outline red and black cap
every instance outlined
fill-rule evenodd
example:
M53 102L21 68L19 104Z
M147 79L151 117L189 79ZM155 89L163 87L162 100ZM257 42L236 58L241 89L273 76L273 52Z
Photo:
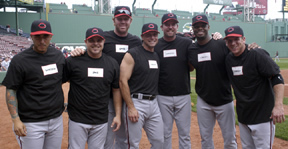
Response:
M86 40L87 40L95 36L101 37L101 38L105 39L103 35L104 35L104 33L102 29L100 28L92 27L94 28L91 28L87 29L86 34Z
M144 24L142 28L142 35L152 31L155 32L159 33L157 24L153 23L146 23L148 24Z
M114 13L114 17L117 17L125 15L130 17L131 19L132 15L130 8L126 6L118 6L116 7L115 8Z
M46 34L53 35L52 32L51 26L49 22L44 20L36 20L32 23L31 27L31 31L30 35L35 35Z
M208 24L209 24L209 22L207 16L202 14L203 15L198 15L192 18L192 27L195 23L202 22Z
M230 26L232 27L227 27L229 28L225 29L225 38L224 39L228 37L243 37L244 36L243 29L242 31L241 27L237 26Z
M171 13L167 13L163 15L162 18L162 24L170 20L175 20L178 24L177 16L175 14Z

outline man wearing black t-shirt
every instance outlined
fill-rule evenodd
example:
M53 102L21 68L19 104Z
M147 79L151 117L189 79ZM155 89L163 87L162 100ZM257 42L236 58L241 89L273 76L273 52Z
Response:
M230 84L225 67L225 58L229 51L226 45L224 40L213 40L211 36L209 36L208 31L210 27L206 15L198 15L192 18L192 28L197 40L195 44L196 48L189 50L189 60L196 70L196 80L195 89L198 96L197 99L197 114L198 122L201 138L201 142L202 148L214 148L213 137L213 130L216 120L216 118L221 129L224 142L224 149L232 149L237 148L236 137L234 108Z
M137 46L141 45L142 43L139 37L128 33L128 30L132 21L132 14L129 7L125 6L117 6L114 11L114 13L113 22L115 27L114 30L108 31L105 32L105 40L103 52L104 53L114 58L118 63L120 65L121 62L125 53L130 49ZM118 131L114 132L112 127L110 127L112 123L112 121L115 116L114 106L113 101L111 95L109 104L108 127L108 132L104 147L106 149L119 149L128 148L126 143L124 143L126 140L126 133L124 125L121 125ZM79 56L79 55L84 53L84 49L76 49L70 53L73 56ZM121 119L121 123L123 124L123 119Z
M172 133L173 123L175 119L178 132L179 140L179 148L184 149L190 149L191 147L190 133L191 117L191 99L190 94L191 90L190 85L190 71L188 63L188 49L194 46L191 39L183 37L175 36L178 28L178 23L177 16L172 13L168 13L163 15L161 28L164 34L162 38L159 39L158 43L155 47L155 51L158 55L160 60L160 73L158 87L159 94L157 97L158 104L161 112L164 124L164 149L172 149Z
M119 82L121 93L125 102L123 107L123 114L125 121L125 125L127 132L127 143L129 148L139 148L139 144L142 136L142 127L145 130L152 149L162 149L164 140L163 123L161 114L158 105L156 96L158 93L159 67L160 67L158 54L154 52L154 48L158 41L158 28L156 24L152 23L148 23L143 25L142 30L142 45L128 50L124 57L120 66L120 80Z
M114 58L118 63L120 65L125 54L128 50L134 47L141 45L142 43L139 37L128 33L128 30L132 21L132 14L129 7L125 6L118 6L115 8L113 22L115 27L114 30L108 31L105 32L105 38L106 40L104 46L103 53L104 53ZM128 148L126 143L124 143L127 139L126 133L124 125L121 125L119 130L115 132L114 132L112 127L108 127L108 132L104 148L107 149L119 149ZM111 125L112 121L115 116L114 106L113 101L111 96L109 104L109 111L108 122L109 126ZM124 124L124 122L122 118L120 123Z
M33 41L33 45L29 48L14 56L9 67L7 74L2 84L6 86L6 98L8 109L11 115L14 126L13 129L15 133L17 141L22 149L43 148L56 149L60 149L61 147L63 132L63 124L62 113L64 109L64 98L62 88L62 83L63 71L65 63L65 59L62 53L49 45L53 35L51 29L50 23L43 20L37 20L32 23L30 36Z
M86 38L85 43L88 51L83 55L78 57L71 57L67 58L67 67L66 65L64 80L70 80L70 90L68 96L69 131L69 148L74 149L78 149L85 148L86 140L89 148L104 148L108 127L108 106L111 90L112 88L113 97L115 105L116 116L115 116L111 125L116 128L112 131L117 131L121 124L121 109L122 101L119 86L119 65L115 59L101 52L103 51L105 39L103 30L95 27L93 28L89 28L86 32Z
M230 81L231 81L237 101L236 106L238 117L241 141L243 149L256 149L254 148L268 149L272 148L275 132L275 123L280 123L285 121L284 109L283 108L284 82L278 66L264 49L253 50L249 51L245 43L245 39L243 31L239 26L230 26L225 31L226 37L224 38L228 47L231 52L226 56L226 67Z

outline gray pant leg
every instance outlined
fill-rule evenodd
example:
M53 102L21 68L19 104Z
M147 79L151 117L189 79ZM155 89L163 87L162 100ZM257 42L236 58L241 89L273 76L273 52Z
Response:
M108 119L108 128L107 135L104 147L106 149L124 149L128 148L127 143L124 142L127 142L127 137L124 124L123 118L121 116L121 125L118 131L114 132L113 133L113 128L110 127L113 121L113 119L115 116L115 112L114 107L113 100L111 97L109 101L109 107L108 105L109 110ZM123 111L122 109L122 114L120 115L123 115Z
M141 140L142 136L142 129L145 122L145 115L147 115L146 112L147 107L149 107L150 106L146 104L144 100L140 100L132 98L132 100L136 109L138 110L139 118L138 117L138 122L131 122L128 117L128 109L125 103L124 102L123 114L125 126L125 130L127 131L127 139L128 137L126 144L130 146L130 149L139 149L139 144Z
M114 149L114 145L115 135L112 128L110 127L112 123L114 116L115 115L114 112L110 112L109 110L108 117L108 122L107 133L106 140L104 146L105 149ZM122 123L121 125L123 125Z
M69 119L69 125L68 129L69 133L68 132L69 136L68 137L69 141L68 148L71 149L84 149L85 147L86 142L88 138L88 131L89 131L85 126L84 124L78 123L73 121Z
M88 139L87 141L88 145L88 149L104 149L104 144L106 139L107 133L107 128L108 124L106 122L105 124L93 125L90 129L88 133Z
M213 129L215 125L216 119L216 118L215 114L210 105L209 105L198 96L197 99L197 116L198 122L201 138L201 143L202 149L214 149L213 134Z
M29 123L23 123L26 127L27 131L27 135L23 137L20 137L14 133L15 136L18 143L21 149L42 149L44 144L45 132L47 131L45 125L47 125L47 121L43 122ZM13 126L12 128L14 128ZM14 132L14 130L12 131Z
M148 139L151 144L151 149L162 149L164 144L164 135L163 122L161 114L156 99L152 100L154 101L150 101L150 105L149 112L146 112L150 115L147 119L144 125L144 129L146 132Z
M21 147L22 145L22 149L61 149L61 146L63 134L63 121L62 116L59 116L59 117L45 121L29 123L23 123L26 127L27 131L27 135L24 137L20 137L16 135L15 135L18 142Z
M222 132L222 134L224 141L224 149L237 149L236 137L235 118L234 106L233 102L231 102L224 105L215 107L214 107L216 115L217 120Z
M158 95L157 98L159 108L162 116L164 127L164 148L167 149L172 149L172 133L174 117L174 111L172 97L168 96L164 96Z
M62 140L63 136L63 121L62 114L60 117L49 120L49 125L48 132L46 132L44 144L43 149L61 149Z
M243 149L272 149L273 141L274 143L275 129L275 124L274 126L273 122L269 122L252 125L246 125L239 122L240 135L242 146Z
M179 149L191 149L191 140L190 135L191 117L191 99L190 95L184 95L182 96L174 96L175 101L176 99L175 106L175 121L177 126L179 139Z

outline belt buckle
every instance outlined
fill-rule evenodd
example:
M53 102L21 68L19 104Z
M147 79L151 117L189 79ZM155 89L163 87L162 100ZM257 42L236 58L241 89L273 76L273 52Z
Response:
M152 96L149 96L149 100L153 100L155 98L154 95L150 95Z

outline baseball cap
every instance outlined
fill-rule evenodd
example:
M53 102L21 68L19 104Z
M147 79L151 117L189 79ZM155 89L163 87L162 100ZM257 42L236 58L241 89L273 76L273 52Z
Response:
M142 35L152 31L157 32L159 33L157 24L153 23L146 23L148 24L144 24L142 28Z
M30 35L34 35L47 34L53 35L52 33L51 26L49 22L44 20L36 20L32 23L31 27L31 31Z
M167 13L163 15L162 18L162 24L168 21L169 20L175 20L178 24L177 16L175 14L171 13Z
M244 35L243 30L238 26L230 26L232 27L227 27L229 28L225 29L225 35L226 35L224 39L228 37L243 37Z
M209 23L208 19L206 15L198 15L192 18L192 26L196 23L201 22L209 24Z
M104 33L102 29L100 28L92 27L94 28L91 28L87 29L86 34L86 40L87 40L95 36L101 37L101 38L105 39L103 35L104 35Z
M130 8L126 6L117 6L116 8L115 6L114 17L117 17L125 15L130 17L131 19L132 14Z

